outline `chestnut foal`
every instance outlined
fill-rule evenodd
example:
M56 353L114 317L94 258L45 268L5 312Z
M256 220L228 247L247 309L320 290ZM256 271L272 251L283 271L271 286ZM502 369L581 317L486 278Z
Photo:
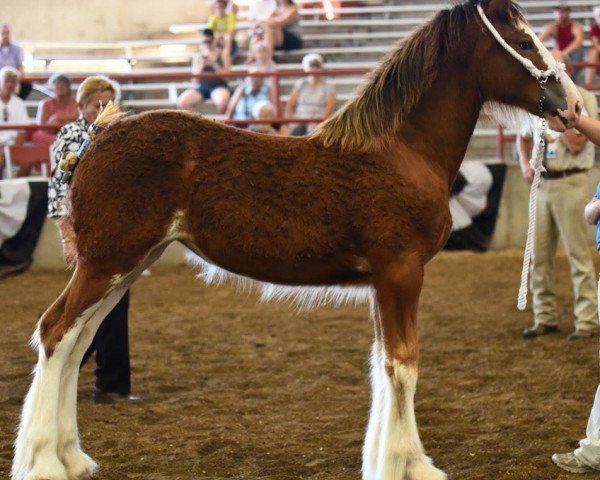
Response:
M563 130L577 119L580 100L570 80L527 26L518 7L509 0L473 1L442 11L392 51L372 73L354 99L307 138L282 138L238 130L180 111L159 111L118 119L103 114L97 122L103 129L81 160L73 178L71 202L78 256L73 276L62 294L45 312L33 337L40 353L33 381L25 402L15 448L13 480L73 480L91 477L97 465L80 447L76 419L77 378L80 361L98 326L134 280L176 239L195 251L215 273L238 275L266 283L265 295L276 298L292 295L301 302L344 301L354 296L371 301L375 334L371 357L372 405L363 452L363 480L438 480L446 477L424 454L414 415L418 355L417 310L425 263L441 249L450 233L449 193L484 102L510 105L537 115L547 115L554 129Z

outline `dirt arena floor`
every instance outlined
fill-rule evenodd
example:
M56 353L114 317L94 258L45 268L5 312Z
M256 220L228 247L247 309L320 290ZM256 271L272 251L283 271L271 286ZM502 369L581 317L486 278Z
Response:
M236 292L232 287L207 287L195 279L190 267L166 271L153 270L151 277L141 278L133 287L130 326L134 389L144 398L141 404L96 405L91 402L93 375L90 364L83 369L79 387L79 418L83 447L101 464L98 480L144 479L359 479L361 443L369 406L368 355L372 334L366 307L327 309L301 314L282 304L258 304L254 295ZM515 310L522 253L516 250L483 254L443 253L428 265L420 313L421 360L416 412L425 449L451 479L469 480L482 479L546 480L582 477L557 470L549 460L552 452L571 450L583 435L598 379L598 344L596 340L569 342L564 338L572 327L571 297L565 256L558 258L558 286L562 334L528 341L521 338L521 330L531 322L531 312ZM9 477L13 433L36 357L27 344L37 318L66 284L68 274L35 272L0 282L0 479Z

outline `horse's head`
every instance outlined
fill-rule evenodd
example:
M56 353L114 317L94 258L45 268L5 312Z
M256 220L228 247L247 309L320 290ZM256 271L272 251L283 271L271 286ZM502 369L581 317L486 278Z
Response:
M581 110L582 100L574 84L564 71L564 66L556 61L525 21L519 7L510 0L470 0L471 5L478 9L478 16L481 22L476 28L478 37L474 57L478 63L479 83L485 99L519 107L533 114L546 117L551 128L557 131L563 131L574 124L578 118Z

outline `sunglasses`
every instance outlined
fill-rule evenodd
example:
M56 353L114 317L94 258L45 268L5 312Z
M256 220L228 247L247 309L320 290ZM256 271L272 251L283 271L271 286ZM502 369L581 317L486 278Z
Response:
M4 106L2 117L4 122L7 122L9 117L8 113L8 109L5 107Z

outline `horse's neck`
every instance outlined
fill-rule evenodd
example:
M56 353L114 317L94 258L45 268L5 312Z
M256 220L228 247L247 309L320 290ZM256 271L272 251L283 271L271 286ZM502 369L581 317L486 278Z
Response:
M452 184L465 154L469 141L473 133L482 105L481 99L475 85L470 82L468 75L458 76L441 75L429 91L425 93L406 121L401 127L398 133L398 140L403 151L409 151L411 155L418 156L420 161L425 161L435 166L436 171L447 178L449 187Z

